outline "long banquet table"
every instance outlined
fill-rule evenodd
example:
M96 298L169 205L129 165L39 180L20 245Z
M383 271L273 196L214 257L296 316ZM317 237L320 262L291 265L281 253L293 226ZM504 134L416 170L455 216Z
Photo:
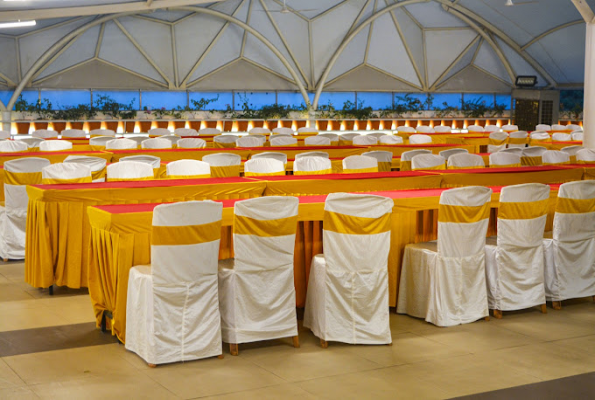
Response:
M135 265L150 264L150 239L153 208L158 204L92 206L87 209L92 230L91 237L92 242L89 263L89 289L98 325L102 322L103 312L109 311L112 317L111 324L112 332L125 342L125 317L128 277L129 270ZM367 192L393 199L394 205L391 226L391 249L388 262L389 282L389 306L396 306L403 248L408 244L436 238L436 212L440 195L445 189L417 189L409 190ZM322 252L322 220L326 195L314 196L299 196L300 202L294 261L294 277L297 307L304 307L311 260L314 255ZM233 257L231 227L233 220L233 206L237 200L222 200L224 208L222 226L222 237L219 258L223 259ZM549 227L555 205L559 185L551 185ZM492 187L492 208L498 208L500 187ZM488 236L495 233L495 218L497 211L493 210Z

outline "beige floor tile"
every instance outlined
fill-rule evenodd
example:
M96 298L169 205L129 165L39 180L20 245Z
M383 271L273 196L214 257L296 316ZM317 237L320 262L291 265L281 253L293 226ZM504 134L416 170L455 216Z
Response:
M391 333L394 335L398 333L407 332L414 332L421 331L434 326L422 319L411 317L407 315L390 313L390 321Z
M0 282L0 303L27 300L33 299L33 296L23 289L12 282L8 281L9 282Z
M24 282L25 270L24 263L18 262L20 263L14 263L4 264L0 265L0 275L2 275L6 278L11 281L20 282Z
M44 327L62 325L68 324L68 320L59 313L42 307L37 307L35 308L29 308L5 310L2 316L2 324L0 324L0 331L9 331Z
M38 301L38 300L28 296L27 299L11 301L0 302L0 315L5 311L12 310L25 309L38 308L42 306Z
M590 336L568 339L563 339L558 341L550 342L550 346L556 346L569 347L575 351L584 352L595 356L595 335L590 335Z
M69 304L47 306L46 309L61 316L65 320L66 324L75 324L88 322L92 322L96 321L93 309L88 297L83 299L78 299L77 303L73 302Z
M564 305L562 310L556 311L561 313L569 318L590 323L595 325L595 303L590 299L586 301L579 304Z
M280 399L289 400L313 400L318 398L300 388L295 384L283 384L259 389L226 394L218 396L207 397L207 399L220 400L276 400Z
M257 389L285 383L281 378L239 357L226 356L222 359L212 358L183 363L174 363L143 370L146 375L176 395L186 399Z
M0 389L22 386L26 384L6 363L3 359L0 359Z
M0 389L0 400L29 400L40 399L30 388L26 387L17 387L4 389Z

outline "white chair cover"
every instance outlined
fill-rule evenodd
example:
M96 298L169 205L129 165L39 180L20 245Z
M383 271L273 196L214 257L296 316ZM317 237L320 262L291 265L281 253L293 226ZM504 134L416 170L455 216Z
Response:
M397 132L400 133L410 133L412 134L416 132L415 128L407 126L398 126L397 128Z
M287 154L279 152L261 152L263 153L258 153L251 156L251 159L264 158L270 158L275 159L281 161L284 165L287 164Z
M561 149L560 151L564 152L568 154L572 157L572 156L576 156L577 152L580 150L584 149L584 147L579 145L575 145L571 146L568 146Z
M149 136L128 136L127 139L134 141L137 143L137 147L140 148L143 141L149 139Z
M86 138L86 133L84 130L76 129L68 129L61 131L61 137L64 138Z
M89 134L91 138L95 136L115 137L116 134L117 133L112 130L108 129L94 129L89 132Z
M550 140L551 138L550 134L546 132L532 132L530 136L532 140Z
M383 135L378 139L380 144L388 144L386 145L400 144L404 143L403 138L399 136L395 135Z
M204 161L193 160L187 159L189 160L179 160L171 162L166 165L166 174L169 179L188 179L207 178L211 176L210 165Z
M560 301L568 299L595 296L595 181L591 180L563 183L559 189L553 225L553 232L552 239L544 239L545 259L545 279L546 297L548 301Z
M550 125L544 124L537 124L535 127L535 131L543 131L548 132L552 130L552 128Z
M244 163L244 172L245 176L277 175L285 175L285 166L283 162L279 160L272 158L264 158L254 158L249 160Z
M584 132L582 131L576 131L571 134L571 136L573 141L583 141L584 136Z
M107 166L107 181L125 181L146 180L154 179L154 174L152 166L148 163L135 161L119 161L121 162L114 163Z
M511 147L509 148L503 149L499 152L506 153L511 153L519 156L520 157L521 157L523 152L523 148L519 147Z
M50 138L57 138L58 136L57 132L51 130L43 129L39 129L41 130L36 130L30 134L33 137L45 139Z
M489 133L500 131L501 128L496 125L486 124L484 128L484 132Z
M122 139L113 139L105 142L105 146L106 150L112 149L116 150L137 149L138 145L136 141L130 139L124 138L120 138Z
M297 154L293 165L293 169L294 175L324 174L328 174L332 173L332 165L330 159L328 158L317 156L313 156L303 157L297 158Z
M313 151L309 152L297 153L295 156L295 160L298 160L299 158L306 157L320 157L329 158L329 153L320 151Z
M433 133L435 132L433 128L429 126L419 125L416 128L416 132L422 134Z
M472 322L489 315L486 284L485 265L485 247L492 190L486 187L476 187L472 186L443 191L440 200L438 222L438 242L426 242L406 246L403 258L397 312L421 318L437 326L450 326Z
M561 141L573 141L572 136L573 135L564 133L556 132L557 133L553 133L551 138L553 142L554 141L560 142Z
M275 137L271 137L270 140L270 145L274 147L287 146L296 146L298 142L296 138L284 135L280 135L282 136Z
M39 144L45 140L40 138L28 137L30 138L26 138L18 139L19 142L25 143L28 147L30 149L32 149L39 148Z
M485 247L486 263L486 274L489 309L504 311L510 311L523 309L545 304L544 271L544 257L542 240L549 207L550 186L537 183L530 183L505 187L501 190L497 225L498 233L497 237L489 238Z
M456 168L485 168L485 163L482 157L478 154L458 153L450 156L447 161L447 168L453 169Z
M131 161L144 163L148 164L154 169L158 169L161 165L161 161L160 157L148 155L136 155L132 156L129 156L120 158L120 162L123 161Z
M382 172L386 172L391 171L392 165L393 153L389 151L371 151L369 152L362 153L362 156L366 156L375 158L378 163L378 171Z
M160 138L150 138L152 139L147 139L142 141L141 144L141 148L146 149L171 149L172 147L172 142L166 139Z
M338 145L339 143L340 138L338 134L332 133L320 133L314 137L322 138L326 138L330 139L330 141L331 145Z
M432 143L432 139L431 136L420 134L414 134L409 137L409 143L412 144L421 144Z
M570 163L570 155L564 152L555 150L548 150L542 153L542 163L545 165L553 165L566 164Z
M456 149L452 149L444 150L439 152L439 155L443 157L447 160L448 160L450 156L457 154L462 154L460 153L468 154L468 150L466 149L454 148Z
M181 137L175 134L172 134L168 135L160 136L158 139L171 141L170 142L172 148L175 144L177 146L178 141L181 140Z
M4 130L0 130L0 139L10 139L11 137L11 136L10 132Z
M360 136L360 134L359 133L355 133L351 132L353 133L344 133L339 135L339 145L345 146L346 145L352 145L353 143L354 138Z
M160 205L154 208L151 241L151 266L134 266L129 273L126 319L126 349L135 352L149 364L159 364L192 360L220 355L222 351L221 342L221 318L219 310L217 274L218 255L221 235L222 203L210 201L191 201ZM186 234L190 229L191 235Z
M595 151L591 149L585 149L587 148L579 150L576 152L576 160L579 162L586 162L591 163L595 162Z
M272 130L272 134L277 135L293 136L295 133L293 130L293 129L285 127L277 127Z
M216 128L202 128L204 129L200 129L198 132L199 135L217 135L221 134L221 130Z
M513 152L507 152L501 151L499 152L489 154L489 163L490 167L498 168L511 167L521 167L521 155L512 153Z
M521 155L522 164L531 166L538 165L542 165L543 161L542 160L542 154L548 150L544 147L538 146L532 146L523 149L522 156Z
M222 321L222 340L227 343L242 343L298 336L295 303L294 272L294 253L299 200L295 197L268 196L236 202L234 208L233 241L234 259L220 260L219 265L219 296Z
M223 153L216 153L203 156L202 161L208 162L210 166L213 167L237 166L241 165L241 156L237 154Z
M372 133L368 133L364 136L376 137L374 138L378 139L383 136L387 134L386 132L373 132Z
M579 130L582 131L583 129L580 125L574 124L568 124L567 126L566 124L566 129L572 132Z
M501 128L504 132L508 132L509 133L518 131L518 127L517 125L505 124L507 125L503 125Z
M271 131L267 128L260 128L256 127L249 130L249 135L267 135L271 133Z
M202 148L206 148L207 144L203 139L197 138L183 138L177 141L177 147L180 148L194 149Z
M467 127L467 131L470 132L478 132L480 133L485 131L484 128L478 125L470 125Z
M110 136L94 136L96 137L91 137L89 140L89 145L92 146L100 146L105 148L108 141L115 140L114 137Z
M264 144L261 139L256 137L244 136L245 137L241 137L236 140L236 146L239 147L263 147Z
M452 131L451 127L447 126L436 125L438 126L434 126L434 132L437 133L451 133Z
M553 124L551 128L552 132L564 132L568 130L568 129L566 126L558 124Z
M153 128L148 131L149 136L160 136L167 135L172 134L170 133L172 132L165 128Z
M491 132L489 136L488 153L493 153L502 150L506 148L506 143L509 135L505 132L499 131L494 131L496 132Z
M176 128L173 133L173 134L178 136L181 137L192 137L199 136L199 134L195 129L187 128Z
M374 172L378 172L378 161L376 158L363 155L355 155L346 157L342 160L343 173L347 173Z
M0 257L4 259L25 259L26 226L28 202L28 196L26 190L26 185L38 184L42 184L42 169L50 164L50 161L46 159L33 157L29 157L6 161L4 164L4 187L5 203L4 207L0 207Z
M99 157L85 156L80 156L68 155L63 162L66 163L70 163L83 164L89 167L91 171L92 175L92 182L105 182L105 179L107 160Z
M298 128L297 132L298 134L303 133L314 133L318 134L319 130L313 127L300 127L302 128Z
M88 183L92 182L92 173L90 168L87 164L72 163L58 163L47 166L42 169L42 184L60 184L83 183Z
M446 169L446 162L445 158L439 155L429 154L420 154L413 157L411 161L411 170L428 169Z
M368 146L375 145L378 143L378 139L376 137L369 135L360 135L353 138L352 143L354 145L361 145Z
M412 150L404 152L401 155L400 166L400 171L409 171L412 169L411 162L412 158L417 155L424 154L431 154L433 153L429 150L423 149L420 149L416 150Z
M12 141L6 141L0 142L0 153L5 153L24 152L28 151L29 147L26 143L20 140L16 140Z
M213 142L218 143L220 143L229 146L224 146L227 147L231 146L233 147L235 146L237 141L240 137L238 135L230 134L221 134L223 135L216 136L213 138Z
M336 341L353 344L388 344L392 342L390 328L388 302L388 256L390 248L390 236L391 214L394 203L391 199L378 196L341 193L330 193L326 199L323 226L323 236L324 254L315 255L311 265L304 318L304 326L311 329L316 336L325 341Z
M330 146L331 144L331 139L327 137L324 137L320 135L316 135L314 136L310 136L305 138L303 143L307 146Z
M39 143L39 150L43 152L46 151L59 151L70 150L73 148L73 144L71 142L64 140L47 140Z
M525 131L514 131L509 133L509 138L508 147L511 148L517 147L518 148L525 148L528 142L528 133Z

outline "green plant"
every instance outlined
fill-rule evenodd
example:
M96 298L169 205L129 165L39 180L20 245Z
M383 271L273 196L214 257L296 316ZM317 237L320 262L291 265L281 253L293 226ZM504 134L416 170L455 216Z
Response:
M94 117L97 113L97 111L94 107L83 104L79 104L78 106L66 108L62 110L57 110L53 111L53 118L59 120L77 120L90 119Z
M340 115L331 102L329 100L328 104L319 106L318 109L319 118L326 119L332 119L339 116Z
M364 102L362 101L356 103L349 101L344 102L342 110L338 113L344 118L354 118L360 120L370 119L375 117L372 107L364 107Z
M290 112L293 111L291 106L286 106L278 104L273 104L269 105L262 106L261 110L258 110L259 118L264 120L273 119L280 119L287 118Z
M186 107L188 108L183 110L186 111L200 111L204 110L207 105L218 100L219 99L219 95L218 94L216 98L208 99L202 98L198 101L193 99L189 101L192 103L193 107Z
M30 103L26 100L21 95L15 104L15 111L23 112L34 113L38 115L38 119L43 120L48 120L52 118L53 114L52 108L52 104L46 97L42 100L38 100L34 103Z
M506 107L508 107L504 104L495 104L491 109L492 113L491 117L499 117L503 115L506 110Z
M112 118L119 119L117 118L126 119L134 119L138 112L134 109L134 105L135 99L132 99L130 103L126 105L126 104L119 103L108 96L97 96L94 107L96 111L101 111L105 115Z
M449 106L447 102L443 102L443 107L440 109L436 110L436 116L440 118L455 116L459 111L459 108L455 106Z
M465 117L473 118L477 118L484 117L487 112L490 111L490 107L486 106L486 101L481 97L473 100L466 101L462 101L461 111Z
M416 98L414 98L409 93L404 96L397 96L397 100L404 106L405 112L418 113L424 110L425 106L424 102Z

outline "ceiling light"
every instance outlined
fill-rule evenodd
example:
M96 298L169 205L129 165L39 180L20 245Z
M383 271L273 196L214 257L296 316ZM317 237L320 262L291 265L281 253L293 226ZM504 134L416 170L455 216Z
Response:
M35 20L23 21L19 21L21 20L14 22L8 22L0 23L0 29L7 28L13 28L22 27L33 26L37 25Z

